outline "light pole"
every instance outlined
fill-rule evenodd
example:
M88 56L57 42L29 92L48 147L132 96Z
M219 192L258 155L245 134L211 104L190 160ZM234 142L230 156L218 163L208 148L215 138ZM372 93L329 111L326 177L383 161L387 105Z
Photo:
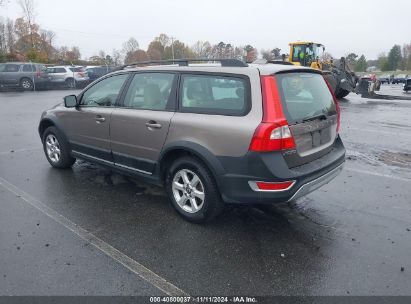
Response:
M172 55L172 59L174 60L175 59L174 50L174 41L175 37L170 37L171 41Z

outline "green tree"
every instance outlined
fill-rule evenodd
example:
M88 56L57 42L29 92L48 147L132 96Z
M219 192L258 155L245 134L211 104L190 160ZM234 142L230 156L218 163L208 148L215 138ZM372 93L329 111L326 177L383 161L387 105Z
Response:
M381 70L382 71L389 71L388 63L388 59L385 53L382 53L378 55L378 66Z
M174 52L174 57L175 59L188 58L196 58L195 54L192 49L179 40L175 40L172 44L164 48L164 59L173 59L173 54Z
M346 61L350 67L351 68L352 68L356 67L358 55L354 53L349 53L346 57Z
M156 39L151 42L150 43L147 50L147 54L150 60L159 60L164 59L164 47L162 43L158 40L157 41Z
M396 69L400 67L402 59L401 48L399 45L394 45L390 51L387 59L388 63L388 69L391 70L395 71Z
M252 62L257 59L258 52L254 47L250 45L246 45L244 48L245 53L246 51L245 61L248 62Z
M357 61L355 65L355 71L358 72L365 72L367 68L367 61L364 55L361 55L359 59Z

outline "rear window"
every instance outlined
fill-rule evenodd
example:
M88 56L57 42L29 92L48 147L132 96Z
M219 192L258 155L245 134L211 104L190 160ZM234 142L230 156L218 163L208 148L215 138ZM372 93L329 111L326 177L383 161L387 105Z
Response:
M313 117L323 114L327 116L337 114L336 107L331 93L322 75L311 73L291 73L277 74L276 78L283 105L283 109L287 119L290 124L294 124Z
M233 115L237 116L245 114L249 107L249 80L245 78L227 76L207 75L197 75L187 74L182 76L181 97L181 111L188 112L210 114Z
M84 68L80 67L70 67L69 69L73 72L84 72Z
M47 72L50 73L66 73L66 72L65 68L47 68Z

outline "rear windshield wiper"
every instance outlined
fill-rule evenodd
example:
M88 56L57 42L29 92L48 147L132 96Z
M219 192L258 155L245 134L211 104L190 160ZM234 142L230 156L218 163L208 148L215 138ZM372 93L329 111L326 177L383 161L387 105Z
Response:
M301 121L304 122L311 121L319 119L321 120L325 120L329 117L323 113L322 114L316 115L311 117L305 118Z

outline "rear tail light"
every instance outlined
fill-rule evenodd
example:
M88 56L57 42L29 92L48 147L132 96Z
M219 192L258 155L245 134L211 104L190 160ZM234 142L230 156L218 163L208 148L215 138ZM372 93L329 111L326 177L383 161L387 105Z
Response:
M255 191L259 191L276 192L290 190L295 183L294 179L293 181L275 182L269 182L253 181L249 181L249 184L251 188Z
M264 111L263 120L257 128L251 141L249 150L253 151L262 152L275 151L289 149L294 149L296 146L293 137L282 109L282 106L278 89L274 76L262 76L261 81L263 101L263 109Z
M335 94L328 81L327 81L324 76L324 79L328 87L331 94L332 94L334 103L335 103L337 114L337 127L336 131L338 135L340 128L340 124L341 110L337 99Z

